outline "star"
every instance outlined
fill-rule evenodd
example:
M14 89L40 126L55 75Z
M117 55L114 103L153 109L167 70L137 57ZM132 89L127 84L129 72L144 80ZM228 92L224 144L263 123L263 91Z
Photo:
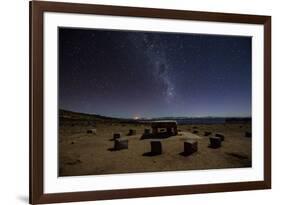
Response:
M224 114L236 112L245 115L251 115L251 37L229 36L203 35L183 33L173 33L159 32L102 30L71 28L59 28L59 98L60 108L87 113L97 113L101 115L129 118L135 116L137 110L139 116L150 118L165 116L174 116L193 115L200 116L207 112L211 115Z

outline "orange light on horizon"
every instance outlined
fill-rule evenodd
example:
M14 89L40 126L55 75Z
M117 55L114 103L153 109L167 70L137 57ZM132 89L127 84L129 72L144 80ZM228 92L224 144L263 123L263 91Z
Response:
M137 120L141 118L138 116L134 116L134 120Z

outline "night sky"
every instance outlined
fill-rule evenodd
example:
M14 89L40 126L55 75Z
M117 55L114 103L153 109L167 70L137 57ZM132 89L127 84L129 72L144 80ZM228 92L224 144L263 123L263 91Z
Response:
M171 33L100 30L86 29L59 28L59 108L79 112L126 118L181 117L201 117L205 116L222 117L247 117L251 115L251 37L208 35Z

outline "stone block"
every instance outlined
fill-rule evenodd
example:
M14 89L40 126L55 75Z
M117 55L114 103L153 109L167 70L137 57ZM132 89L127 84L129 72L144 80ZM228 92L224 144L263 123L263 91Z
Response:
M209 138L210 142L210 147L213 148L217 148L221 147L221 138L219 137L211 137Z
M189 155L193 153L198 151L198 142L195 140L188 140L184 141L184 154Z
M159 155L162 154L162 146L161 141L152 141L150 142L151 146L151 154L155 155Z
M114 149L117 150L128 149L128 139L119 139L121 138L117 139L114 141Z

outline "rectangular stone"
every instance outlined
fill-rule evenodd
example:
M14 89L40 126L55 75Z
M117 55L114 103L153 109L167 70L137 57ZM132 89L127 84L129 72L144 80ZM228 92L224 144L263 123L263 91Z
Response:
M116 139L114 142L114 149L117 150L128 149L128 139Z
M209 138L210 142L210 147L213 148L217 148L221 147L221 138L219 137L211 137Z
M153 141L149 142L151 143L151 152L153 155L157 155L162 154L162 145L160 141Z
M184 154L190 155L191 154L198 151L198 142L195 140L188 140L184 141Z

